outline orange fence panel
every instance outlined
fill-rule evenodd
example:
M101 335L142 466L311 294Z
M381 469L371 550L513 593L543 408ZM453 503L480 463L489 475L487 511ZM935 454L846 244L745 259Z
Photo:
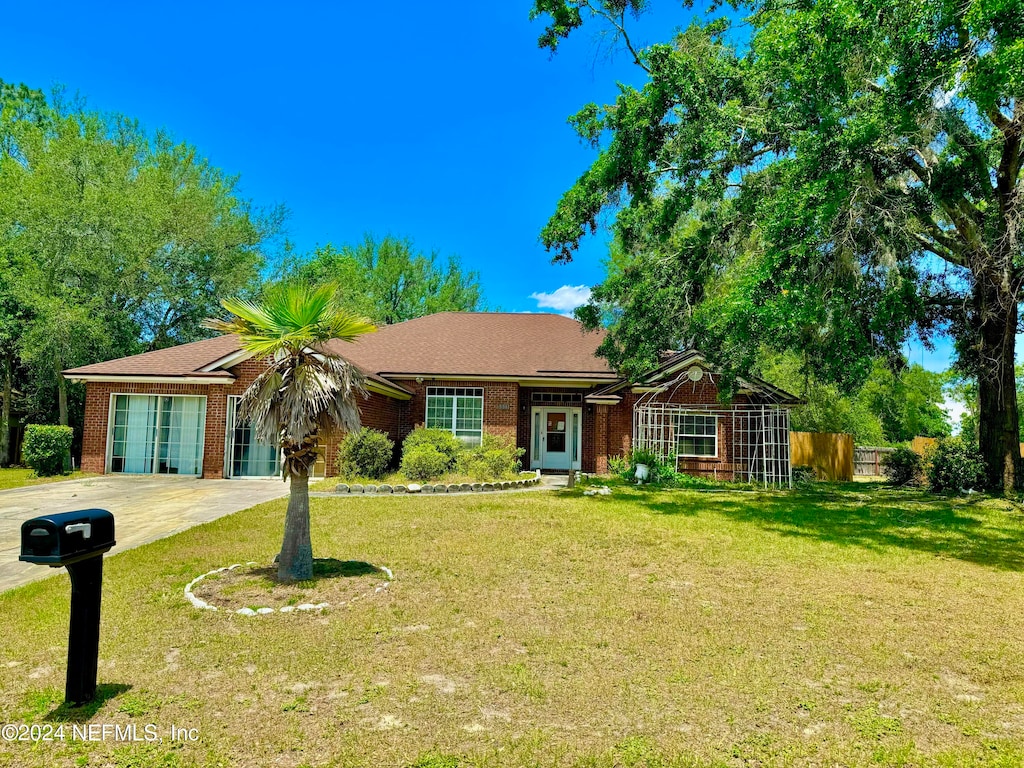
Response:
M826 433L790 432L791 465L811 465L819 479L838 481L851 481L853 477L853 435L842 433Z

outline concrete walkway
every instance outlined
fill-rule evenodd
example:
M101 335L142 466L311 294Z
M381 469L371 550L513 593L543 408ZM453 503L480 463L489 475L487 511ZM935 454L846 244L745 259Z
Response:
M106 509L114 515L116 543L113 553L138 546L220 517L287 494L289 485L278 479L234 480L208 480L167 476L125 475L108 475L97 477L0 491L0 591L55 574L59 570L18 561L21 525L25 520L44 514L92 508Z

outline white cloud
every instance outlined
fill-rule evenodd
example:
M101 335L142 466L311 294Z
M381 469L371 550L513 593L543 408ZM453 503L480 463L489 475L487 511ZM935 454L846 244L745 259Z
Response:
M549 308L564 313L571 313L576 308L584 304L590 299L591 289L585 285L572 286L568 285L563 285L551 293L537 292L531 294L530 298L536 300L539 308Z

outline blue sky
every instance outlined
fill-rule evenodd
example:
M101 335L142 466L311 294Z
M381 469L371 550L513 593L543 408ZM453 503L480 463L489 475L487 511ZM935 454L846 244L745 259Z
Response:
M528 21L529 2L422 3L78 3L56 2L44 6L21 2L4 8L6 33L0 52L0 79L46 88L60 83L86 97L91 107L133 115L150 129L163 128L195 145L218 166L241 177L241 192L259 205L285 204L290 211L286 235L301 252L320 244L354 242L367 232L410 237L420 249L460 257L465 266L480 273L488 306L509 311L569 311L602 276L605 237L589 237L572 265L552 265L537 236L560 196L593 159L565 121L586 102L614 100L617 80L640 84L638 70L589 31L575 35L553 57L535 46L543 24ZM679 3L662 0L635 27L638 43L659 41L689 18ZM933 352L911 347L910 359L936 371L948 366L948 343Z

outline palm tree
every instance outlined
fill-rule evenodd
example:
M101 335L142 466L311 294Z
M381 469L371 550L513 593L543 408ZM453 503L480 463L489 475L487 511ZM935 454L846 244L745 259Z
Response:
M327 349L326 344L332 340L354 341L358 336L377 330L370 322L338 307L331 285L313 289L295 285L269 289L260 301L225 299L221 305L234 316L227 320L207 319L205 327L239 336L242 348L270 361L270 366L244 391L238 406L239 418L252 425L260 442L279 445L283 455L282 476L291 483L283 541L278 563L278 579L284 582L311 579L313 564L310 530L308 476L317 459L320 436L333 427L352 432L361 427L357 396L366 397L363 375L353 364Z

